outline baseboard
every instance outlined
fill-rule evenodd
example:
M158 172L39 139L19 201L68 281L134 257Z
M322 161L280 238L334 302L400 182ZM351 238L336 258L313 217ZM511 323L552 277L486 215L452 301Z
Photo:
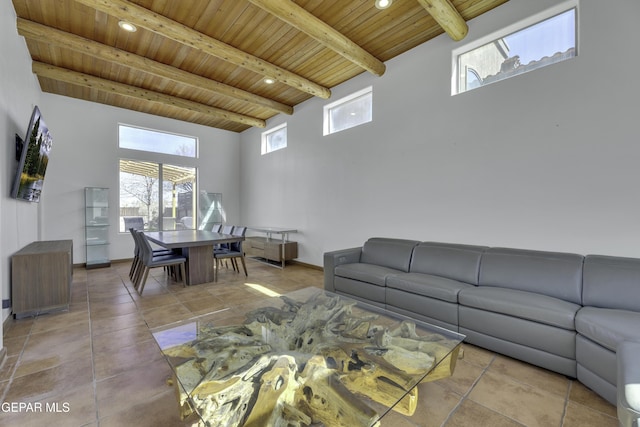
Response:
M111 260L111 264L112 264L131 263L133 260L133 258L127 258L123 259L119 259Z
M299 265L309 268L321 271L323 271L323 267L321 266L316 265L303 262L295 260L291 260L286 262ZM132 262L132 258L127 258L123 259L119 259L111 260L112 265L113 264L122 263L130 263ZM74 267L79 267L84 268L84 263L80 264L74 264Z
M126 263L131 263L133 259L131 258L125 258L127 259L122 259L110 260L111 264ZM86 266L87 265L83 262L84 263L74 264L73 263L73 267L76 268L85 268Z
M14 320L13 313L10 313L7 317L3 322L3 335L8 329L8 324Z
M320 271L322 271L324 270L322 266L306 263L299 261L295 260L291 260L287 262L289 262L292 264L300 265L308 268Z

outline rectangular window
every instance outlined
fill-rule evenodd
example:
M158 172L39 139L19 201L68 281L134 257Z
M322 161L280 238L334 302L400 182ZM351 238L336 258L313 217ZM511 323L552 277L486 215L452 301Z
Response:
M567 3L535 16L523 22L474 43L473 47L467 46L453 52L454 68L452 83L452 95L467 91L575 57L577 48L577 15L575 2L571 2L573 7L567 10Z
M120 124L118 126L118 135L119 147L129 149L165 154L195 158L197 157L197 147L198 139L194 137L163 132Z
M277 150L282 149L287 147L287 125L288 124L284 123L262 133L261 144L261 154L266 154Z
M145 230L163 230L192 229L196 228L196 210L194 194L196 185L196 169L192 167L187 167L158 163L121 159L119 163L120 179L120 232L128 232L128 228L141 228Z
M323 128L323 135L328 135L360 125L372 121L372 87L369 87L329 104L324 107Z

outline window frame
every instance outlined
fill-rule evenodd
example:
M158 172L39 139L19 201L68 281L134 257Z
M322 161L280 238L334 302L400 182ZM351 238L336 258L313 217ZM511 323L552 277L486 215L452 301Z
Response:
M199 138L195 136L166 131L122 123L117 123L117 141L119 149L139 151L145 153L158 154L180 158L199 159ZM121 136L120 129L123 127L154 133L173 136L190 139L194 140L193 155L189 155L173 153L169 153L162 151L157 151L149 150L141 147L135 148L121 146Z
M155 178L157 179L156 186L157 197L156 201L158 205L157 221L157 230L154 227L153 231L168 231L164 222L166 218L163 214L164 210L164 196L165 188L164 190L165 176L164 169L169 168L176 168L193 169L194 176L193 180L192 199L192 204L191 209L195 225L199 219L198 216L199 211L198 190L199 187L198 180L199 171L197 166L191 166L181 165L171 160L178 160L181 156L172 156L172 159L162 161L147 159L141 159L127 158L122 156L118 158L118 233L128 233L127 228L120 232L120 220L123 216L121 214L123 206L121 197L122 191L122 183L121 179L122 167L122 162L133 162L143 164L156 165L158 174ZM146 215L142 214L143 217L147 216L147 221L150 222L151 218Z
M476 88L461 91L460 86L460 68L459 57L464 54L474 50L490 43L498 41L513 34L550 19L573 9L575 14L575 34L574 38L575 42L575 52L574 57L579 56L579 13L578 0L568 0L548 8L484 36L464 45L452 50L451 61L451 96L462 94L470 91ZM512 77L526 73L526 72L516 74Z
M324 106L323 109L323 136L327 136L372 122L373 120L373 86L369 86L350 94ZM364 97L368 95L370 96L370 119L336 131L331 131L331 111L336 108L344 106L351 102Z
M288 132L287 121L281 124L273 127L261 133L261 155L267 154L287 148L288 144ZM284 129L285 131L285 142L284 146L277 148L273 149L269 149L269 136L270 136Z

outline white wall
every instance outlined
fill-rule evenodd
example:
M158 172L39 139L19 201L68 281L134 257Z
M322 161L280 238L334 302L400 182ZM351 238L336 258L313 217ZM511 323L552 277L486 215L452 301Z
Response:
M93 186L110 188L110 216L112 223L110 229L110 258L114 260L131 258L133 254L133 242L129 233L118 233L118 188L119 184L118 163L120 158L149 160L198 167L200 190L222 193L223 203L230 223L239 221L239 134L193 124L56 95L42 94L41 112L53 136L53 145L42 195L42 233L45 240L74 239L74 264L82 263L86 260L84 240L84 187ZM169 156L157 155L118 148L117 133L117 123L122 123L164 131L198 137L200 150L199 159L188 159L179 163Z
M17 166L15 159L15 133L24 137L33 107L38 103L40 95L39 85L31 72L31 60L24 41L16 32L16 16L11 2L0 2L0 136L2 140L2 173L0 173L0 257L0 292L2 300L8 300L10 296L10 256L18 249L39 238L38 213L38 205L14 200L9 197L14 174ZM8 308L2 310L0 325L0 350L3 346L2 335L2 322L11 314Z
M388 62L386 74L378 79L366 73L336 88L330 101L312 99L297 107L294 116L278 116L269 122L268 127L288 121L288 148L261 157L259 128L242 133L242 221L248 224L298 227L300 261L321 266L323 252L362 244L370 236L384 236L499 246L640 257L640 200L638 188L640 181L638 124L640 89L637 80L640 58L636 53L638 37L634 29L640 10L640 2L633 0L614 1L581 0L579 4L579 57L454 97L450 95L451 51L461 45L443 35ZM322 106L369 85L373 85L374 119L372 123L326 137L322 136ZM513 0L470 22L470 33L463 43L470 42L559 3L551 0Z
M198 137L200 142L200 156L199 160L185 161L185 165L199 167L200 190L222 193L228 221L237 223L240 217L239 192L239 134L60 96L42 93L37 80L31 71L31 59L24 39L17 34L15 12L10 2L0 2L0 129L0 134L5 140L2 158L3 172L0 176L0 250L2 260L0 264L1 296L7 301L10 297L10 257L19 249L36 240L73 239L74 263L79 264L85 262L84 229L84 186L102 186L111 188L111 218L118 218L118 158L149 159L147 155L117 148L117 123L123 123ZM35 105L39 106L43 116L53 136L53 145L40 203L28 203L9 198L11 184L16 167L14 135L18 133L24 138L31 113ZM133 243L129 234L118 233L117 223L110 230L110 257L115 260L132 258ZM10 309L3 309L2 322L10 315ZM170 161L165 157L158 155L153 160ZM0 338L2 333L0 321Z
M580 52L577 58L451 98L450 93L451 50L461 45L443 35L387 63L387 71L381 79L365 73L334 89L331 101L313 99L297 107L294 116L279 116L269 121L270 126L288 121L289 148L260 157L260 128L238 134L43 93L31 73L29 55L23 39L16 34L14 11L8 2L0 4L0 113L0 132L5 138L4 172L0 176L0 222L2 299L9 298L9 260L12 253L34 240L74 239L75 263L83 263L83 187L102 186L112 187L112 216L117 217L117 160L124 155L116 146L116 124L120 122L200 137L200 188L222 193L229 222L299 228L300 261L321 265L324 251L359 245L372 235L640 257L639 230L640 202L636 188L640 178L637 120L640 91L635 72L640 66L634 30L635 18L640 15L640 2L629 0L610 2L580 0ZM32 107L38 103L55 139L40 205L11 200L8 196L15 165L13 134L24 134ZM374 123L322 138L322 105L369 85L374 87ZM514 0L470 22L469 42L558 3L551 0ZM111 257L118 259L131 257L130 236L117 234L113 227Z

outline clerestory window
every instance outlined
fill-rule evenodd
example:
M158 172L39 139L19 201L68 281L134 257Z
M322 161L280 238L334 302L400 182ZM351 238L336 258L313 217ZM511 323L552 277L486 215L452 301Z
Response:
M577 55L577 9L575 0L555 7L534 17L454 51L453 60L452 96L543 67L573 58Z
M261 140L261 154L267 154L287 147L287 124L283 123L262 133Z
M340 99L324 107L323 128L323 135L328 135L370 122L372 121L372 87L368 87L345 97Z

